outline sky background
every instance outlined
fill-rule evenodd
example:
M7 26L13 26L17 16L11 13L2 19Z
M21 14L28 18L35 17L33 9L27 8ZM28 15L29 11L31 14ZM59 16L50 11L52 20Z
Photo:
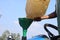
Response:
M26 0L0 0L0 14L2 14L2 17L0 19L0 35L2 35L2 33L6 30L8 30L13 33L20 33L21 37L22 35L22 29L18 22L18 18L22 18L26 17L26 13L25 9L26 5ZM57 26L57 18L53 18L55 19L49 19L43 20L39 22L33 22L30 26L27 33L27 38L32 38L30 37L34 36L38 35L43 34L47 35L46 31L43 29L45 23L49 23ZM56 0L50 0L50 2L47 10L45 15L47 15L54 11L55 10L55 6ZM53 29L49 28L51 32L52 31L54 34L58 35L58 32L55 30L51 30Z

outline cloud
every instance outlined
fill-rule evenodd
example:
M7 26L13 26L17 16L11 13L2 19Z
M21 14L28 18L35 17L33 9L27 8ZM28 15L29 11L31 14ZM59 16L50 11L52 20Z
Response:
M2 9L0 7L0 19L2 17L2 13L3 13Z
M27 35L29 39L30 38L37 35L43 34L47 35L47 34L44 29L43 26L44 25L42 25L37 22L33 22L28 29Z
M0 14L2 14L2 12L3 12L1 8L0 9Z
M13 22L17 25L19 25L19 21L17 20Z
M0 19L2 15L0 13Z

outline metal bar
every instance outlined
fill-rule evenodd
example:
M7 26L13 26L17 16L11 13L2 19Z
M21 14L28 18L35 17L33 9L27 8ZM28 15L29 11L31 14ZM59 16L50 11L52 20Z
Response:
M56 0L56 9L57 17L58 27L59 35L60 33L60 0Z

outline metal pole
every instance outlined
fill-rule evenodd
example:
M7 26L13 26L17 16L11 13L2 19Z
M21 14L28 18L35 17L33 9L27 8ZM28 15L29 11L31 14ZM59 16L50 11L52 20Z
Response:
M58 27L59 35L60 33L60 0L56 0L56 9L57 17Z

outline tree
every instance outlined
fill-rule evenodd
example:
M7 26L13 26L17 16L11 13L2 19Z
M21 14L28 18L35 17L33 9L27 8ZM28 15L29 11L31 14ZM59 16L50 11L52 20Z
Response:
M10 33L7 29L2 35L3 40L6 40L8 36L9 34L10 36Z
M3 39L0 35L0 40L4 40Z
M11 34L13 37L13 39L16 39L16 34L15 33L11 33Z
M19 34L14 33L10 33L7 29L5 32L4 31L1 37L0 35L0 40L8 40L8 36L11 35L12 37L12 39L16 40L20 40L20 34L18 33Z
M20 40L20 34L18 33L16 37L16 40Z

